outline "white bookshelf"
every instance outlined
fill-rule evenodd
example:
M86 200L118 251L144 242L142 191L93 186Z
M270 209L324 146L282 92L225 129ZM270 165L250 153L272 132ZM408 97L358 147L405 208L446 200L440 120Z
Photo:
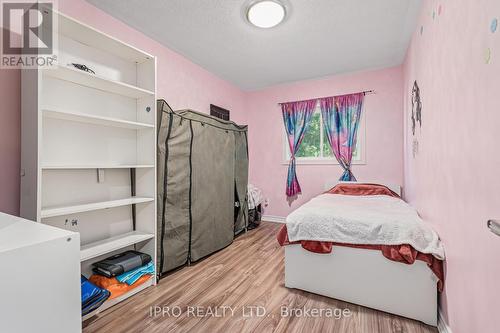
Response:
M42 166L42 170L60 170L83 169L129 169L133 168L138 169L151 168L155 168L155 166L153 165L118 165L106 164L102 164L100 165L48 165Z
M42 218L46 218L59 216L63 216L78 213L111 208L154 201L154 198L136 197L131 197L129 198L97 202L85 204L65 206L55 207L50 207L42 208L41 215Z
M153 238L154 234L143 233L135 231L134 231L112 237L99 241L92 243L87 244L81 247L80 254L81 261L84 261L95 258L108 253L125 248L125 247L139 243Z
M80 85L110 93L117 94L127 97L135 98L139 98L147 96L153 96L155 92L144 89L137 86L106 78L97 74L93 74L71 67L67 64L61 64L55 69L47 69L43 71L44 76L74 83Z
M99 116L86 114L77 112L71 112L59 110L47 109L42 110L44 118L45 117L85 123L98 125L132 129L137 129L154 128L154 124L143 123L139 122L123 120L118 118L106 117Z
M92 263L128 249L134 249L149 254L156 263L156 57L61 14L58 14L58 68L22 70L21 217L45 224L80 233L80 246L81 272L87 277L91 275ZM150 281L122 296L105 303L99 312L156 283L155 276ZM93 70L93 74L74 68L71 63L82 64ZM131 187L135 178L135 189Z

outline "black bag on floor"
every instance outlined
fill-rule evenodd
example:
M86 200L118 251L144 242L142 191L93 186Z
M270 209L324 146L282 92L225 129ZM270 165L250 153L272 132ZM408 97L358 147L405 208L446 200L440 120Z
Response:
M93 268L94 273L108 277L108 278L113 277L147 264L153 259L147 254L130 250L113 256L105 259L99 262L93 263L94 269Z
M262 207L259 203L259 205L253 209L250 209L248 215L248 222L249 220L248 226L248 230L251 230L257 228L260 224L262 216Z

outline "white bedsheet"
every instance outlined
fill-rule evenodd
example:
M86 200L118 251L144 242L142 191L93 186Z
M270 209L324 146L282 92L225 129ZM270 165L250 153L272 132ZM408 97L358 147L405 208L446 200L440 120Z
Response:
M443 260L445 256L443 247L438 236L418 215L415 209L400 199L384 195L368 196L354 196L334 194L323 194L314 198L287 216L286 221L289 241L304 240L337 242L342 243L378 245L397 245L408 244L421 253L428 253L439 259Z

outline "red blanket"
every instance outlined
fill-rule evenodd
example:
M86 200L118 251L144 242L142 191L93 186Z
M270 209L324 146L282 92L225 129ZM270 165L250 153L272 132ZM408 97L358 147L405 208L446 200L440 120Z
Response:
M306 250L316 253L324 254L332 252L333 245L367 249L381 251L384 256L390 260L407 264L412 264L417 260L424 261L429 267L438 279L438 290L441 292L443 288L444 274L442 261L429 254L420 253L411 246L407 244L397 245L372 245L368 244L362 245L331 242L325 242L304 240L293 242L289 242L286 224L278 231L277 240L281 246L292 244L300 244ZM387 195L398 197L400 196L393 192L385 186L372 184L340 184L325 193L352 195Z
M356 196L367 195L385 195L400 198L400 196L385 186L377 184L355 183L340 183L335 186L331 189L325 193L335 194L352 195Z

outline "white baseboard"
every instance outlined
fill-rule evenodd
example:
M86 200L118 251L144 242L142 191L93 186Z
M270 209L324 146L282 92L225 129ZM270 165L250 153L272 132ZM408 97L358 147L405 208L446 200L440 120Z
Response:
M452 333L451 329L450 328L446 322L443 316L442 311L440 308L438 311L438 332L441 333Z
M280 216L268 215L263 215L262 217L262 221L265 221L279 223L285 223L285 217Z

